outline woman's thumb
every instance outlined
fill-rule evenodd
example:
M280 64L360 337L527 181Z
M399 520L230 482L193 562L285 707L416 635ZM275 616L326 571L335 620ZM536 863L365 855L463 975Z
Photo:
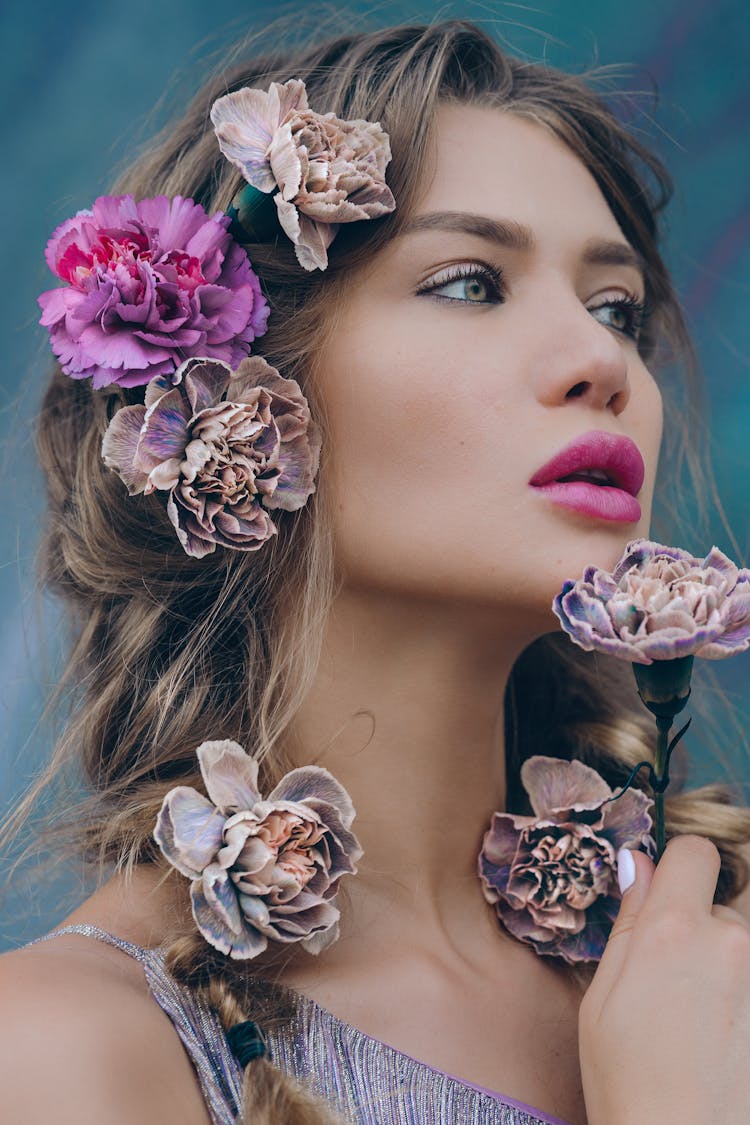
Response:
M647 896L655 870L655 864L644 852L621 848L617 857L617 873L622 895L620 908L596 973L600 985L614 982L619 975L630 945L630 935L635 926L641 908Z

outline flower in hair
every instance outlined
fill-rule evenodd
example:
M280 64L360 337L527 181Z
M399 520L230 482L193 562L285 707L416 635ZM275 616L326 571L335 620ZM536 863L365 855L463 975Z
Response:
M132 494L167 491L167 513L187 554L198 558L215 551L217 546L246 551L258 550L277 530L268 510L281 509L291 511L301 508L313 492L320 451L320 433L309 413L308 403L296 381L284 379L261 356L244 359L235 373L225 362L197 357L184 363L172 377L158 376L147 385L144 404L122 407L110 421L101 446L104 462L118 473Z
M653 859L654 845L651 835L650 799L639 790L630 789L615 800L612 789L596 771L580 762L535 755L523 762L520 776L536 816L494 813L479 856L479 873L485 898L494 906L499 921L513 936L532 946L538 954L556 956L570 963L600 959L619 908L621 896L616 875L616 855L621 847L645 850Z
M600 651L637 664L649 664L694 655L714 659L725 658L750 648L750 569L740 569L715 546L701 562L684 550L641 539L630 542L612 574L589 565L579 581L567 580L552 604L563 628L582 649Z
M48 328L53 349L67 375L77 379L92 377L94 389L113 384L128 387L143 385L156 376L171 375L187 357L209 355L235 366L250 352L250 343L265 332L269 309L244 249L229 235L230 218L221 212L211 217L193 199L159 197L137 201L130 195L98 198L90 211L83 211L57 227L46 248L46 260L53 273L67 284L44 293L38 299L43 311L40 322Z
M268 90L244 88L221 97L212 105L211 116L222 153L240 170L247 183L261 193L273 193L281 226L293 243L298 261L307 270L327 268L327 249L337 232L339 224L380 217L396 209L395 199L385 182L385 169L391 158L389 139L379 124L360 119L345 121L330 113L322 114L309 110L304 82L294 78L282 84L272 82Z
M312 765L291 770L265 799L257 788L258 763L234 741L206 741L196 750L208 797L188 786L175 787L166 795L153 834L167 861L191 881L192 910L198 929L212 946L235 959L251 959L262 953L271 941L283 943L299 942L306 951L317 954L338 938L339 909L334 905L341 876L354 873L362 851L350 829L355 813L349 794L327 770Z

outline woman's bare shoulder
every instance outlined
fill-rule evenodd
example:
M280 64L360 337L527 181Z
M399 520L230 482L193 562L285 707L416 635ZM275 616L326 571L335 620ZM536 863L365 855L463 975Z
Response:
M116 949L78 935L66 935L0 956L0 1086L5 1120L34 1125L53 1120L60 1125L88 1120L108 1121L108 1125L126 1125L134 1121L207 1125L208 1117L193 1067L169 1019L153 999L139 962Z

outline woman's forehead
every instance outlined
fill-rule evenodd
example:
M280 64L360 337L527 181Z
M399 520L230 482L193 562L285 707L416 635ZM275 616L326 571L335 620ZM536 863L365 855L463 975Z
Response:
M452 103L439 106L435 124L435 160L416 209L416 214L438 211L462 211L508 220L530 228L539 237L563 224L586 241L596 238L623 239L616 221L591 172L579 157L558 137L538 122L508 111L492 107Z

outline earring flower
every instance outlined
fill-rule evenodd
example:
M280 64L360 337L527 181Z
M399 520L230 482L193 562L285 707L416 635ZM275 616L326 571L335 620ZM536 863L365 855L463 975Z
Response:
M331 113L321 114L309 109L305 85L301 80L292 79L282 84L272 82L268 90L244 88L217 99L212 106L211 117L222 154L239 169L247 183L258 193L274 193L278 221L294 245L298 262L307 270L328 268L327 250L340 224L379 217L395 210L395 200L385 181L385 169L391 158L389 138L379 124L359 119L346 121ZM241 216L248 195L240 193L238 212ZM263 205L261 198L249 207Z
M355 813L349 794L328 771L311 765L290 771L265 799L257 788L258 764L235 741L206 741L196 750L208 798L189 786L174 787L165 797L153 835L169 863L191 880L192 911L199 930L212 946L235 959L252 959L262 953L271 941L300 944L307 952L318 954L337 939L340 913L335 904L339 881L344 874L354 874L362 851L350 829Z
M167 492L167 512L186 554L199 558L215 551L217 545L237 550L257 551L278 530L268 511L278 509L293 511L303 506L313 491L320 450L320 433L310 416L307 402L295 380L285 380L262 357L245 358L236 372L220 361L202 358L187 360L172 377L155 377L146 388L145 403L121 408L112 418L102 441L102 460L120 475L131 495L159 490Z
M484 896L494 907L500 924L513 936L532 946L537 954L557 956L569 963L600 960L622 899L616 873L616 858L619 848L642 849L653 858L654 850L649 809L653 802L641 791L631 789L615 801L613 790L596 771L580 762L535 755L524 761L520 776L536 816L495 812L480 851L478 868Z
M655 716L658 733L654 768L647 760L637 764L623 789L624 794L641 768L647 765L655 795L657 860L665 848L664 793L669 783L669 760L673 750L690 725L690 719L670 742L669 734L673 718L686 706L689 697L694 658L723 659L750 649L750 570L739 568L715 546L702 561L683 550L641 539L631 541L611 574L589 565L579 581L567 580L553 602L552 609L575 644L588 651L595 650L631 662L640 698Z
M270 311L244 249L229 235L230 218L221 212L211 217L192 199L159 197L135 201L132 195L98 197L90 211L83 211L57 227L46 248L46 259L51 271L67 284L42 293L38 299L42 312L40 323L49 329L52 348L66 374L75 379L91 378L95 390L115 383L125 388L144 385L156 376L170 376L187 357L208 355L236 366L250 352L250 343L265 332Z

